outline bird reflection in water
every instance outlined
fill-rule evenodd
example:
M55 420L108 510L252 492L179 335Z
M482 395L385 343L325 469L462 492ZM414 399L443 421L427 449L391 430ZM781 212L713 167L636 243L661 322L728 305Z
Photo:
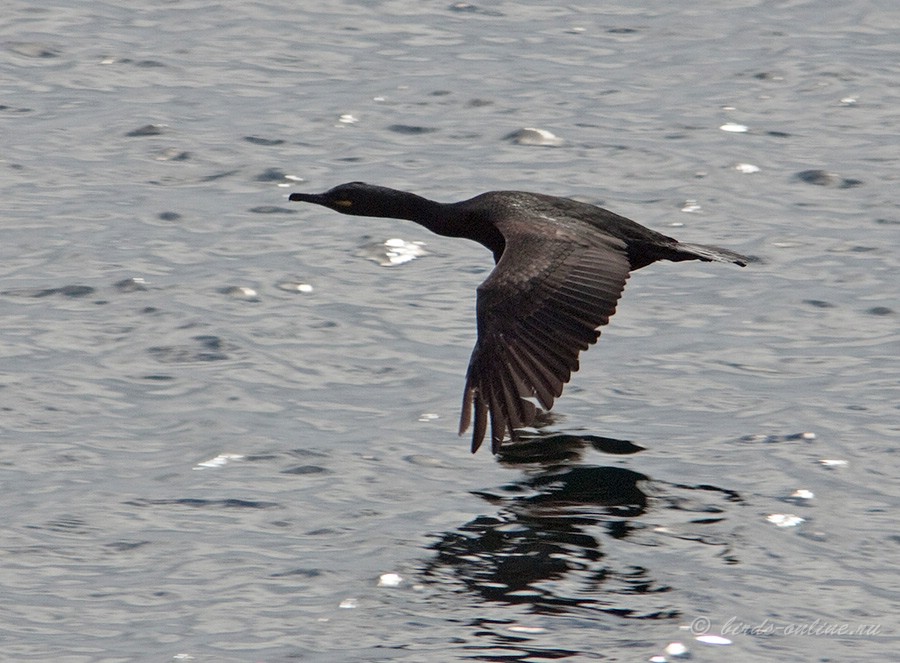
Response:
M492 602L521 605L544 615L592 609L630 619L675 619L681 614L665 597L671 588L654 578L652 570L639 565L622 566L618 558L612 561L603 550L603 539L655 536L656 526L646 522L648 514L667 507L676 510L681 521L685 512L703 514L691 523L714 523L725 509L709 502L710 496L730 502L742 502L735 493L709 486L673 485L655 481L646 475L621 467L574 464L589 448L613 454L634 454L643 448L628 441L585 435L538 434L517 444L504 446L501 463L522 468L526 476L497 490L475 493L497 508L495 515L482 515L451 532L445 532L431 548L437 553L424 569L423 582L459 587L460 581L468 591ZM730 554L728 542L715 535L707 537L694 531L687 535L672 534L677 537L723 547L722 557ZM703 491L700 498L685 497L684 491ZM657 544L631 540L640 545Z

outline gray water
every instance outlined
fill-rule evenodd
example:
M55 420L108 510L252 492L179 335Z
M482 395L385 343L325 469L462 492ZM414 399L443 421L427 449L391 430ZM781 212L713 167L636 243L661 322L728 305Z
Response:
M893 0L549 3L392 1L92 3L9 1L0 16L0 432L0 659L12 661L678 661L679 642L696 661L895 661L898 647L898 311L900 6ZM474 289L492 267L489 253L473 243L437 237L409 222L348 217L286 201L290 191L319 191L350 180L370 181L450 201L495 188L535 190L595 202L686 241L718 244L759 258L749 266L659 263L633 275L615 316L529 449L497 459L454 435L466 364L474 339ZM428 256L386 268L367 258L365 246L394 238L424 242ZM530 126L559 136L557 147L520 144L507 136Z

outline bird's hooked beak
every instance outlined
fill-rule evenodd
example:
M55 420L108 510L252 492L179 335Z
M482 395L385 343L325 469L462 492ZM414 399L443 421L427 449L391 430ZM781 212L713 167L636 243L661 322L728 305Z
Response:
M337 198L323 194L292 193L289 197L289 201L308 202L328 207L337 211L348 211L352 206L352 201L348 199Z
M319 204L324 204L321 194L292 193L289 197L289 201L309 202Z

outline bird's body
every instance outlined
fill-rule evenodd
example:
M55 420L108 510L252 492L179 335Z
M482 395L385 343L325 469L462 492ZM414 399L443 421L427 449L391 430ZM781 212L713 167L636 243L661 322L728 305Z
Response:
M322 194L291 194L290 200L316 203L346 214L412 220L438 234L475 240L493 252L496 267L478 288L477 303L478 339L468 368L459 433L465 433L474 415L472 451L479 449L490 423L493 452L498 452L507 431L515 439L516 429L533 424L537 410L532 398L548 411L578 365L578 356L600 337L599 327L609 322L630 272L660 260L693 260L729 262L744 266L750 258L719 247L683 243L602 208L566 198L518 191L491 191L458 203L439 203L407 192L355 182L338 186Z

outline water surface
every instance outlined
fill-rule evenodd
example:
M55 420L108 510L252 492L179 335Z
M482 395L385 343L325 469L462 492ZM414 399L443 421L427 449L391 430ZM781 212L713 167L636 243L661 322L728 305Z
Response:
M0 625L5 658L20 661L650 660L687 648L696 660L890 660L896 657L898 368L897 297L897 9L893 2L724 2L688 8L674 3L514 3L326 2L308 10L291 3L32 3L12 1L0 21L3 77L0 146L0 375L3 512ZM408 222L346 217L286 201L291 190L318 191L360 179L451 201L491 189L529 189L596 202L683 240L719 244L760 258L747 267L660 263L633 275L615 317L532 445L503 459L470 454L455 430L466 364L474 338L474 289L492 267L489 253L473 243L436 237ZM363 248L391 239L424 242L429 255L389 268L369 260ZM506 137L530 126L550 131L563 142L554 148L520 144Z

